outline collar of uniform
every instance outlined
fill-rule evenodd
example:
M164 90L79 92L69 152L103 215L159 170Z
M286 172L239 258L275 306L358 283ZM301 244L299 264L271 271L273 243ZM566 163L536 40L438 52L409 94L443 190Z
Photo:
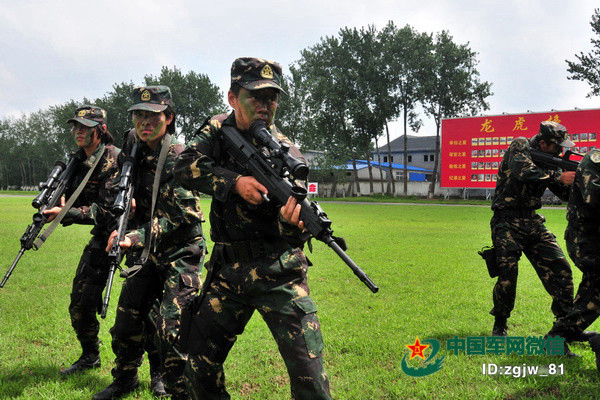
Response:
M97 158L102 156L103 152L104 152L105 146L103 143L100 143L96 150L82 163L89 168L90 167L94 164Z
M225 125L230 125L236 127L237 127L236 122L235 116L235 112L236 111L232 110L225 119L222 124Z
M146 157L152 157L158 159L159 156L165 139L169 133L167 131L163 137L160 142L154 150L145 142L141 142L141 150L142 154ZM175 135L171 134L170 136L171 136L170 144L172 144L175 139Z

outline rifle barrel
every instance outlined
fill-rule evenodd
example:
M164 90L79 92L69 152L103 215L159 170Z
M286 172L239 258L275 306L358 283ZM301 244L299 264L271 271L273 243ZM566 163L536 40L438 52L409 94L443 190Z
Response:
M333 239L327 243L338 255L352 270L357 277L374 293L378 292L379 288L368 276L344 251Z
M0 284L0 288L3 288L5 284L10 277L17 264L24 253L26 249L22 246L18 254L13 263L9 269L6 273L1 283Z
M100 318L105 319L110 299L111 292L114 275L116 268L116 267L111 265L111 268L109 272L105 294L103 301Z

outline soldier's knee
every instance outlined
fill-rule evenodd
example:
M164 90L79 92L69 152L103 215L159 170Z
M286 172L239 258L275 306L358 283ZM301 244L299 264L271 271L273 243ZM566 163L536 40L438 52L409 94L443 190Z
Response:
M189 327L184 327L189 330L187 333L187 343L185 343L185 347L188 354L196 359L201 359L205 360L211 365L218 365L223 363L236 340L236 335L229 332L213 320L204 316L200 313L192 316L190 320Z
M121 306L120 309L117 313L114 326L110 330L111 336L114 338L122 338L139 337L141 342L143 335L143 323L137 310L123 309Z

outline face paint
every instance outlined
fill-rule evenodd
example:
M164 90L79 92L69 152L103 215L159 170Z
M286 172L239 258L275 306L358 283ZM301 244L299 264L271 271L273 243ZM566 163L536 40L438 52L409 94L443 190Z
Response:
M71 131L76 144L80 147L88 147L94 142L95 134L95 128L85 126L79 123L73 124L73 126Z
M135 110L132 116L136 132L139 138L143 141L149 143L153 143L163 137L166 132L166 127L167 127L165 114L162 112L157 113L153 112L143 111Z
M273 89L262 89L254 91L249 91L245 89L241 89L237 98L237 102L238 108L236 117L241 128L244 130L248 129L251 123L256 120L264 120L269 126L274 118L278 105L279 94L277 90Z

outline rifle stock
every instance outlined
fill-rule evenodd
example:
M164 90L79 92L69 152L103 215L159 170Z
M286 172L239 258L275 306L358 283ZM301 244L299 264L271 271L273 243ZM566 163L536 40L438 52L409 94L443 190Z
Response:
M4 276L0 284L2 289L12 274L16 266L26 250L34 249L38 250L34 243L49 218L43 212L58 205L66 189L68 183L75 169L77 158L74 152L70 158L68 163L66 164L61 161L57 161L46 182L40 184L41 193L36 196L32 202L32 206L39 209L32 217L33 221L26 229L20 240L21 244L21 248L13 263Z
M261 152L249 141L243 137L235 127L224 125L222 129L226 150L238 164L250 170L254 178L264 185L268 190L270 197L276 199L278 204L284 205L290 196L294 197L301 206L300 217L309 233L318 240L323 242L333 249L338 255L352 270L355 275L375 294L379 289L367 275L344 251L335 240L331 226L331 222L325 213L317 203L306 198L307 192L304 188L295 184L293 180L299 177L293 176L292 171L297 171L305 178L308 169L305 164L288 154L289 147L277 145L263 121L255 121L250 128L250 132L265 146L266 152Z

